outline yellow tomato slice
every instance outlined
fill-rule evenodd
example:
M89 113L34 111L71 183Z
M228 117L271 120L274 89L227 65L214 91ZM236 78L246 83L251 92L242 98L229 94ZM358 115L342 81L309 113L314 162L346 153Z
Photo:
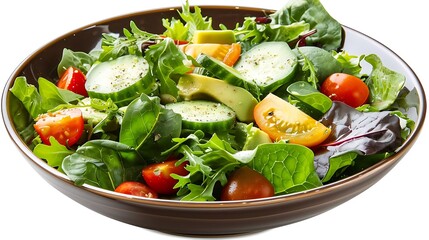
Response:
M286 101L270 93L254 107L254 118L256 123L260 129L268 134L273 141L286 140L291 143L300 144L309 147L316 146L324 141L330 134L331 130L319 122Z

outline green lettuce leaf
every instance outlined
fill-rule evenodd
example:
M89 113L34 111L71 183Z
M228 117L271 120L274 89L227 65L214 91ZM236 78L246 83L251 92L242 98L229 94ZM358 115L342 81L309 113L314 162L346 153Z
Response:
M388 68L383 65L381 60L378 56L374 54L370 54L364 58L367 62L371 64L373 68L366 82L370 90L369 102L371 106L379 111L387 109L394 103L400 92L404 86L406 80L405 76Z
M194 12L191 12L191 8L188 0L186 0L185 4L182 5L182 11L178 11L182 21L173 18L171 21L168 19L163 19L162 21L163 25L166 29L163 35L167 37L171 38L175 40L182 40L191 41L196 30L212 30L212 20L210 17L202 16L201 10L198 6L194 6Z

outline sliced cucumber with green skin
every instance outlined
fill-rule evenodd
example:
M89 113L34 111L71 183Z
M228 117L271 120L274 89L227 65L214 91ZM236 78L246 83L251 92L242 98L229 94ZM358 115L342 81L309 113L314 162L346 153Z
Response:
M126 55L116 59L94 65L88 72L86 76L87 78L85 85L89 97L105 100L111 99L117 106L124 106L130 103L134 99L143 93L148 94L152 92L156 89L156 83L150 73L148 62L143 57L132 55Z
M214 76L219 79L223 80L233 85L244 88L248 91L254 96L259 99L260 95L260 90L258 86L254 82L248 81L235 69L225 64L221 61L210 56L204 54L200 54L196 60L197 62Z
M236 120L236 116L234 111L226 105L219 103L210 101L202 100L194 100L192 101L184 101L166 104L165 107L169 109L182 116L182 121L183 129L187 129L200 130L210 133L214 133L220 131L226 131L230 129L234 126Z
M242 54L239 60L234 67L246 80L255 84L261 89L262 94L268 94L284 84L290 81L293 77L298 64L298 58L286 42L263 42L253 47L248 51Z

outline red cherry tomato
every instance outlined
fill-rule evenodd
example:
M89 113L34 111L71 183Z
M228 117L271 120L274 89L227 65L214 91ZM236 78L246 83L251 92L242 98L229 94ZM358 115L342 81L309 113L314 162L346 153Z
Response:
M158 197L157 193L141 182L127 181L122 183L115 189L115 192L132 195L137 196L138 196L149 198L158 198Z
M60 144L70 146L74 145L80 138L84 131L84 121L81 110L75 108L70 109L65 109L50 113L46 113L41 115L37 117L34 127L36 131L39 135L44 144L50 145L49 139L52 135Z
M248 167L244 166L234 171L228 179L227 184L222 188L221 195L221 201L236 200L242 200L269 197L274 195L274 187L263 175L256 171Z
M73 67L69 67L63 74L60 79L57 83L58 88L66 89L86 97L88 96L88 94L85 88L86 77L82 72L82 71L78 69Z
M332 101L340 101L345 103L354 108L358 107L362 105L367 101L369 94L369 88L362 80L355 76L343 73L336 73L329 76L322 84L321 88L321 92L329 97Z
M173 188L178 181L170 176L174 173L181 176L186 176L189 172L185 168L187 161L177 166L177 159L170 159L163 162L149 165L142 169L142 175L147 185L158 193L163 194L169 195L177 193L178 189Z

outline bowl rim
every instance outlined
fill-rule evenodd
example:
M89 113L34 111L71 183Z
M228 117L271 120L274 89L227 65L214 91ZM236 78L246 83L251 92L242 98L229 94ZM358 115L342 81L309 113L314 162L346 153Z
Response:
M8 134L11 139L20 152L44 171L58 179L66 183L101 196L112 199L124 201L128 201L139 204L145 204L166 207L199 208L235 208L257 206L263 206L297 200L314 196L319 194L328 193L340 188L346 188L350 185L352 185L364 177L369 177L387 168L393 167L410 149L418 137L424 124L427 108L425 92L420 80L411 67L398 55L392 50L382 43L371 37L355 29L342 25L344 29L354 32L373 41L395 56L400 62L406 66L415 79L414 86L419 93L419 106L417 109L418 116L416 120L416 126L400 148L395 151L395 154L377 163L358 173L340 180L312 189L289 194L281 195L265 198L244 200L228 201L212 201L202 202L146 198L124 194L100 188L87 184L81 186L77 186L64 174L51 167L44 161L36 156L19 137L19 133L13 128L8 108L10 89L17 76L32 59L41 52L48 48L53 44L78 32L94 27L107 24L110 22L119 20L123 18L137 16L144 14L157 12L176 11L182 6L176 6L174 7L168 7L142 10L99 20L94 22L70 31L46 43L28 55L15 69L11 74L4 86L1 102L3 123ZM262 8L230 5L198 5L202 10L207 9L231 9L255 11L261 11L265 13L270 13L276 10Z

